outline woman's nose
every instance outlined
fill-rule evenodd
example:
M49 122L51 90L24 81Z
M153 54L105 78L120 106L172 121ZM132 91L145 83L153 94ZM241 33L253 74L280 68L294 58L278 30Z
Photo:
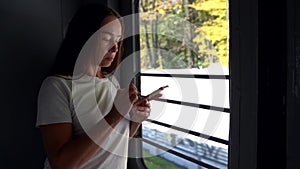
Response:
M118 50L118 43L116 41L116 44L115 42L109 51L110 52L117 52Z

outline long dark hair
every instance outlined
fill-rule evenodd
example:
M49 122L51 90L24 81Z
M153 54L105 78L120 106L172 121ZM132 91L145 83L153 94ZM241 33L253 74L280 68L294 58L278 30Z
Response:
M72 76L73 74L75 64L79 54L82 48L86 42L100 27L101 23L104 19L106 17L110 15L114 16L118 18L122 26L122 35L124 31L124 26L120 14L111 8L97 4L90 4L82 7L74 16L69 24L66 35L64 39L56 56L56 60L52 69L50 72L50 75L55 75ZM109 67L104 67L100 70L105 74L109 74L114 72L119 64L123 53L123 42L121 39L118 43L118 51L114 60Z

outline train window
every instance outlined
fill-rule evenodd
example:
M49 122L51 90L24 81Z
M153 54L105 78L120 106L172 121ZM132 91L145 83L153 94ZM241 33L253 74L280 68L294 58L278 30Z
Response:
M170 86L163 91L164 96L152 102L152 112L148 120L142 123L143 157L148 169L161 168L228 168L228 148L230 108L229 103L229 73L228 69L229 33L228 4L227 0L139 0L140 32L140 57L141 62L140 85L142 95L146 95L153 90L164 85Z

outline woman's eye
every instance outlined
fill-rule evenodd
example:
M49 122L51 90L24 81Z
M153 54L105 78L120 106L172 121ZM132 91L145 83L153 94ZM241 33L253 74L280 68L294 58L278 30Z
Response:
M105 36L101 39L105 41L110 41L112 39L109 37L105 37Z
M115 43L120 41L121 39L122 38L118 36L118 37L111 36L107 34L105 34L101 36L101 40L105 41L106 42Z

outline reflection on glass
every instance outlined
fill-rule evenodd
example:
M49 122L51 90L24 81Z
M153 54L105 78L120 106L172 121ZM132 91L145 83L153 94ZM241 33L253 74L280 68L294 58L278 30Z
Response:
M163 146L190 157L210 165L217 167L221 169L227 169L228 157L228 146L219 144L211 141L203 142L199 142L190 138L182 138L175 135L169 134L164 133L154 129L144 128L143 132L146 134L143 134L144 138L150 140ZM153 158L158 157L168 161L182 168L197 169L202 168L197 164L163 150L144 142L143 145L144 159L150 163L157 163Z

